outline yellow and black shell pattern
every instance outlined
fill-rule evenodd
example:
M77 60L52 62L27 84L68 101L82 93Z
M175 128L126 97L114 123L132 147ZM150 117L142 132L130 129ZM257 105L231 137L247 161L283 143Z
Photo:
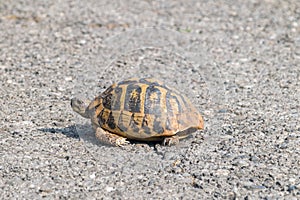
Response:
M151 78L132 78L112 85L108 88L91 102L88 108L92 115L92 123L112 133L131 139L135 139L147 141L157 141L163 137L171 136L182 133L181 138L185 137L190 133L198 129L203 129L203 119L197 110L186 97L178 92L174 89L168 87L159 81Z

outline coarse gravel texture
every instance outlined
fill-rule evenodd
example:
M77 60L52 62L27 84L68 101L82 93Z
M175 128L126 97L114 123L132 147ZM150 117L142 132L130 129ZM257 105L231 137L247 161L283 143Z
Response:
M210 199L300 199L300 47L300 0L203 1L190 0L186 1L94 1L60 1L0 0L0 81L1 85L0 112L0 199ZM177 146L165 147L159 144L135 143L122 148L106 146L95 140L89 121L79 117L70 107L70 99L75 96L92 98L112 83L133 76L153 76L162 80L186 94L203 114L205 121L205 130L196 132L192 137L182 141Z

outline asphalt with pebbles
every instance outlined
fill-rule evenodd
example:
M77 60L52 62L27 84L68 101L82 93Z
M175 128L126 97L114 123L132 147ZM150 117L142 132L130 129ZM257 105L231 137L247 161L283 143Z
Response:
M300 2L295 0L285 1L268 0L264 1L159 1L66 1L0 1L0 106L0 199L109 199L113 198L130 199L300 199L300 118L299 113L300 85ZM81 118L70 108L70 99L77 95L90 98L102 91L111 83L131 76L151 76L162 79L187 95L203 115L205 120L205 131L199 131L176 146L164 147L159 144L134 142L123 148L106 146L95 140L89 121Z

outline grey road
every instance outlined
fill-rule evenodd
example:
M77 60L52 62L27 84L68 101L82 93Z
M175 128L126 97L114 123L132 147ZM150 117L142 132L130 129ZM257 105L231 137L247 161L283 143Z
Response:
M82 1L67 0L61 1L0 0L0 120L0 199L220 199L300 199L300 24L300 0L203 1L190 0L186 1L98 1L94 0ZM161 79L189 97L202 114L205 121L205 129L195 133L175 146L167 147L153 143L134 142L123 148L107 146L96 141L88 120L81 118L70 108L70 99L75 96L91 98L98 94L114 82L130 77L151 77Z

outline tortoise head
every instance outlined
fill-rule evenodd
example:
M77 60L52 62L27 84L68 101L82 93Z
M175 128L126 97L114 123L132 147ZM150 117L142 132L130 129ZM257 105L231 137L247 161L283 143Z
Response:
M75 97L71 99L71 106L73 110L82 116L86 118L87 118L91 117L89 116L89 112L87 112L88 104L89 106L89 101L87 100L83 100Z

